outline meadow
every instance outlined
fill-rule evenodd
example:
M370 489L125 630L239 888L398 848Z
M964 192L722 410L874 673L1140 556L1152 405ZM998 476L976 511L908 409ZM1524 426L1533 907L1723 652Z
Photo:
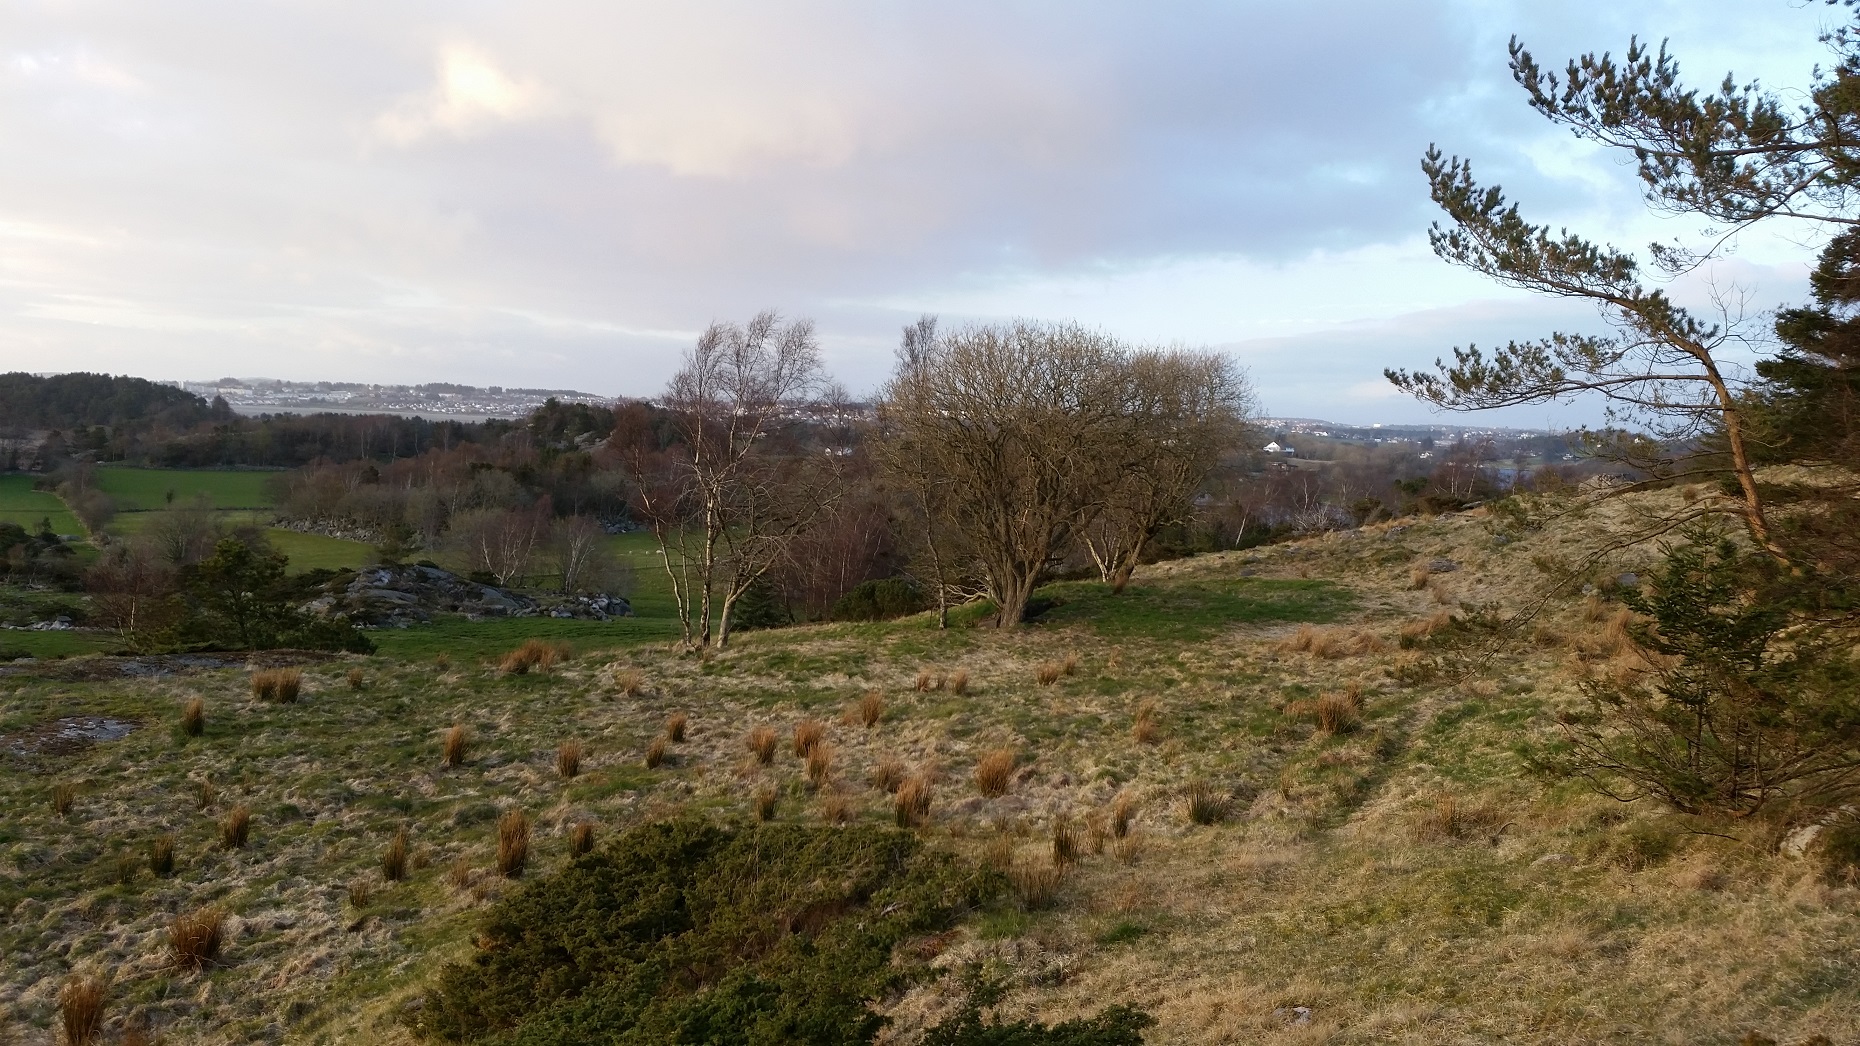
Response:
M254 697L252 674L279 658L127 678L117 661L77 659L0 670L0 910L0 1010L19 1041L50 1042L58 989L72 970L107 974L109 1028L152 1027L167 1042L416 1042L405 1021L446 963L469 957L486 908L567 861L578 825L607 840L624 827L683 813L751 825L759 808L780 824L892 823L901 774L929 782L923 842L1011 873L1016 894L911 947L945 972L984 967L1005 978L1004 1012L1058 1020L1124 1001L1156 1016L1148 1043L1736 1043L1749 1031L1786 1043L1850 1035L1860 1011L1860 889L1818 860L1710 833L1647 802L1621 803L1532 771L1526 753L1556 736L1555 715L1578 705L1581 679L1637 669L1615 605L1549 584L1532 562L1593 547L1596 518L1514 536L1475 512L1155 565L1119 596L1088 582L1049 586L1037 623L1016 632L935 627L931 616L742 633L725 651L680 652L662 615L581 632L581 622L514 621L383 634L380 654L295 659L303 692L293 704ZM227 916L223 954L197 973L174 967L166 935L174 915L210 904ZM949 982L931 979L882 1000L889 1042L905 1043L949 1011ZM50 720L107 716L136 726L121 740L35 747ZM534 825L528 870L515 880L498 874L497 822L514 809ZM565 645L522 674L499 668L500 654L530 633ZM408 840L406 877L389 879L383 857L402 828ZM240 806L250 813L249 840L227 844L227 821ZM797 757L796 728L824 738L824 756ZM765 763L746 744L761 726L778 740ZM172 837L173 869L151 870L152 846ZM200 736L184 730L184 708L200 700ZM1598 570L1644 567L1620 552ZM580 751L573 773L562 769L562 745Z
M0 474L0 522L14 523L32 532L37 532L41 521L50 519L54 532L63 535L77 535L83 532L77 520L54 494L33 489L35 477L23 474Z

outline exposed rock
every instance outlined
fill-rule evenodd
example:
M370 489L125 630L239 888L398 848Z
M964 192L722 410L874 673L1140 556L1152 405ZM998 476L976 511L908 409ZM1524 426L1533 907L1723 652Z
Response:
M486 617L520 617L544 615L551 617L602 620L632 615L626 599L606 594L536 598L492 585L483 584L431 565L374 566L358 571L350 580L336 582L333 590L306 605L305 610L320 615L344 615L366 626L400 628L432 621L440 613L459 614L474 620Z
M1446 573L1459 570L1460 566L1457 562L1444 558L1436 558L1428 563L1427 568L1430 573Z

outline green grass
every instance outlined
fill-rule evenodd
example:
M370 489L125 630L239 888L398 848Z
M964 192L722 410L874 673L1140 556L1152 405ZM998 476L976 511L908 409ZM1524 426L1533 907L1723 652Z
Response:
M461 662L497 656L531 638L568 643L578 654L646 643L662 643L678 636L675 619L625 618L606 622L536 617L470 621L454 618L403 630L385 629L369 633L382 656L411 660L428 660L443 652Z
M276 471L224 470L180 470L106 466L97 470L97 484L114 502L120 512L154 511L168 507L171 502L167 495L173 493L172 504L178 507L189 503L204 493L215 509L269 509L276 504L269 490L269 482L280 473Z
M1065 582L1042 587L1035 598L1057 603L1036 619L1043 626L1083 624L1105 637L1203 640L1233 626L1287 622L1329 623L1355 608L1355 598L1347 588L1326 580L1277 580L1246 578L1234 580L1132 585L1115 595L1107 585L1095 582Z
M8 629L0 632L0 657L9 657L20 654L41 658L64 657L104 652L120 648L123 644L118 637L106 633L85 631L36 631Z
M25 474L0 475L0 522L13 522L31 531L36 531L41 520L50 519L54 532L65 535L83 534L81 525L56 496L48 492L32 490L37 477Z
M364 543L315 534L307 534L275 527L267 529L266 534L272 545L289 558L289 572L297 573L320 568L357 568L367 565L373 557L373 548Z

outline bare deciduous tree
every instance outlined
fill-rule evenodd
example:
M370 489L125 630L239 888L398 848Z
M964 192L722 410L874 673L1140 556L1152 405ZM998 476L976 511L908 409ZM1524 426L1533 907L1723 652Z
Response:
M670 422L660 430L641 417L622 416L614 438L635 487L635 507L659 540L686 644L725 646L729 637L732 611L743 594L784 556L793 540L833 508L840 494L837 448L811 445L806 425L827 389L811 321L785 323L772 311L759 314L746 325L714 323L699 338L672 379L662 402Z
M500 585L510 585L527 574L539 546L549 532L551 513L546 500L526 509L484 509L468 512L460 516L449 531L453 545L467 557L473 569L491 574Z

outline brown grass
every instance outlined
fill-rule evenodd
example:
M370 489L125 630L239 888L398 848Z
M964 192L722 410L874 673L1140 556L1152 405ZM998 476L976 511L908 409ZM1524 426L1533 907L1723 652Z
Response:
M835 750L831 743L821 740L808 749L805 759L805 773L807 782L811 788L818 789L825 787L830 783Z
M547 673L560 661L569 656L570 648L565 643L554 643L538 639L529 639L513 650L505 654L498 662L499 671L508 675L522 675L534 670Z
M512 809L501 815L497 825L497 852L496 865L499 875L508 879L515 879L523 875L529 855L531 828L527 815L520 809Z
M1383 653L1387 651L1389 645L1382 638L1371 632L1341 628L1319 627L1302 623L1293 635L1275 645L1275 651L1282 653L1307 653L1323 659L1337 659Z
M1037 683L1042 686L1054 685L1065 674L1063 663L1049 661L1040 663L1036 668L1035 675Z
M469 731L463 724L453 724L443 736L443 747L442 762L445 767L457 767L463 764L466 758L469 741Z
M631 698L637 696L643 692L644 684L644 673L636 668L626 668L615 672L613 678L615 687L622 696Z
M878 762L871 773L870 780L873 787L887 793L895 793L906 778L907 770L904 764L895 758L887 756Z
M771 784L763 784L758 788L754 798L754 809L756 821L765 822L773 820L776 815L779 797L779 790Z
M690 719L686 713L678 712L669 716L664 726L665 736L671 743L683 743L686 739Z
M795 726L792 737L792 749L794 756L805 758L810 751L824 739L826 726L822 721L808 718Z
M1607 603L1599 594L1591 593L1585 599L1583 604L1582 619L1589 623L1598 623L1606 619L1609 613Z
M868 728L875 727L882 719L885 709L885 704L882 693L876 690L869 690L862 695L857 706L857 720Z
M254 672L250 678L251 694L259 700L285 704L296 703L300 697L302 684L302 671L295 668L282 668Z
M360 912L370 907L374 898L373 886L368 879L359 877L350 881L348 888L348 898L350 906L356 911Z
M939 689L944 685L944 676L927 668L918 670L914 684L915 689L920 692L927 692Z
M151 841L148 864L151 872L158 878L167 878L173 874L175 867L175 841L173 835L165 834L157 837Z
M1206 783L1198 781L1190 784L1183 793L1183 807L1185 816L1192 824L1205 826L1216 824L1226 819L1231 811L1231 799L1219 793Z
M1057 817L1051 824L1051 851L1052 861L1055 866L1063 866L1076 863L1080 855L1081 843L1080 834L1077 827L1071 819L1066 817Z
M575 778L580 772L583 755L582 743L576 739L569 739L559 745L556 755L556 768L559 776L565 780Z
M1113 857L1124 865L1134 865L1148 847L1145 837L1135 832L1114 839L1111 848Z
M75 806L77 791L75 784L68 782L56 782L52 787L50 800L51 808L55 816L62 819L68 816Z
M1314 705L1314 714L1318 729L1324 735L1338 735L1352 732L1360 727L1362 707L1360 692L1354 696L1348 692L1326 694L1319 697Z
M1051 907L1055 901L1064 877L1063 865L1050 865L1019 864L1007 874L1022 909L1026 911L1037 911Z
M1157 703L1153 698L1143 700L1137 707L1132 727L1132 736L1139 744L1156 744L1160 739L1160 728L1157 721Z
M463 890L470 886L472 875L472 866L469 858L464 855L459 855L449 865L446 876L448 883L455 888Z
M1425 566L1417 566L1410 571L1409 586L1411 590L1420 590L1426 588L1432 575L1431 570Z
M1400 643L1405 646L1411 646L1430 638L1438 633L1451 629L1456 622L1456 618L1451 611L1441 610L1427 617L1413 619L1403 624L1398 634Z
M899 827L910 828L920 827L927 819L933 796L933 786L925 776L919 774L907 778L899 785L894 796L894 820Z
M978 763L975 772L976 786L983 796L993 798L1005 795L1009 788L1018 759L1017 752L1010 746L989 751Z
M820 807L821 818L828 823L838 825L847 823L852 819L853 811L850 803L842 793L832 791L824 795Z
M388 882L398 882L406 879L409 853L408 831L404 826L399 828L382 854L381 863L384 876Z
M1066 676L1070 677L1077 674L1080 666L1080 658L1075 654L1068 653L1060 665L1061 672Z
M1130 826L1135 812L1136 802L1129 792L1120 792L1114 799L1111 806L1110 821L1111 834L1117 839L1123 839L1129 834Z
M434 661L435 667L441 671L445 671L451 669L451 658L448 653L442 652L435 656Z
M1502 814L1495 808L1483 803L1463 804L1453 795L1441 795L1414 821L1414 833L1417 839L1424 842L1436 842L1489 837L1500 825Z
M98 1041L102 1035L106 997L106 985L99 976L73 974L65 980L58 994L60 1022L67 1046L87 1046Z
M351 690L359 691L365 687L365 677L361 668L353 667L348 670L345 677L347 684Z
M1015 862L1016 841L1012 835L1002 834L991 838L984 848L982 862L985 867L1005 873L1011 869Z
M591 852L594 848L596 836L596 827L594 823L583 820L575 825L570 834L570 849L572 854L576 856L584 855Z
M753 727L746 737L746 745L760 765L767 765L772 763L779 741L776 731L765 725Z
M198 783L197 790L197 806L203 810L208 809L216 804L218 797L217 787L209 780L203 780Z
M208 906L179 915L170 923L169 936L171 958L174 966L184 971L195 972L216 964L224 943L224 913L217 908Z
M181 722L182 732L189 737L199 737L203 735L205 724L205 703L203 698L196 696L189 699L183 707Z
M668 744L664 737L654 738L647 749L645 755L645 764L648 769L658 769L664 762L668 752Z
M969 684L969 673L965 670L958 670L947 676L946 685L949 690L958 695L966 694Z
M230 810L221 826L221 842L224 849L231 850L245 849L249 842L251 817L249 807L244 804L238 804Z

